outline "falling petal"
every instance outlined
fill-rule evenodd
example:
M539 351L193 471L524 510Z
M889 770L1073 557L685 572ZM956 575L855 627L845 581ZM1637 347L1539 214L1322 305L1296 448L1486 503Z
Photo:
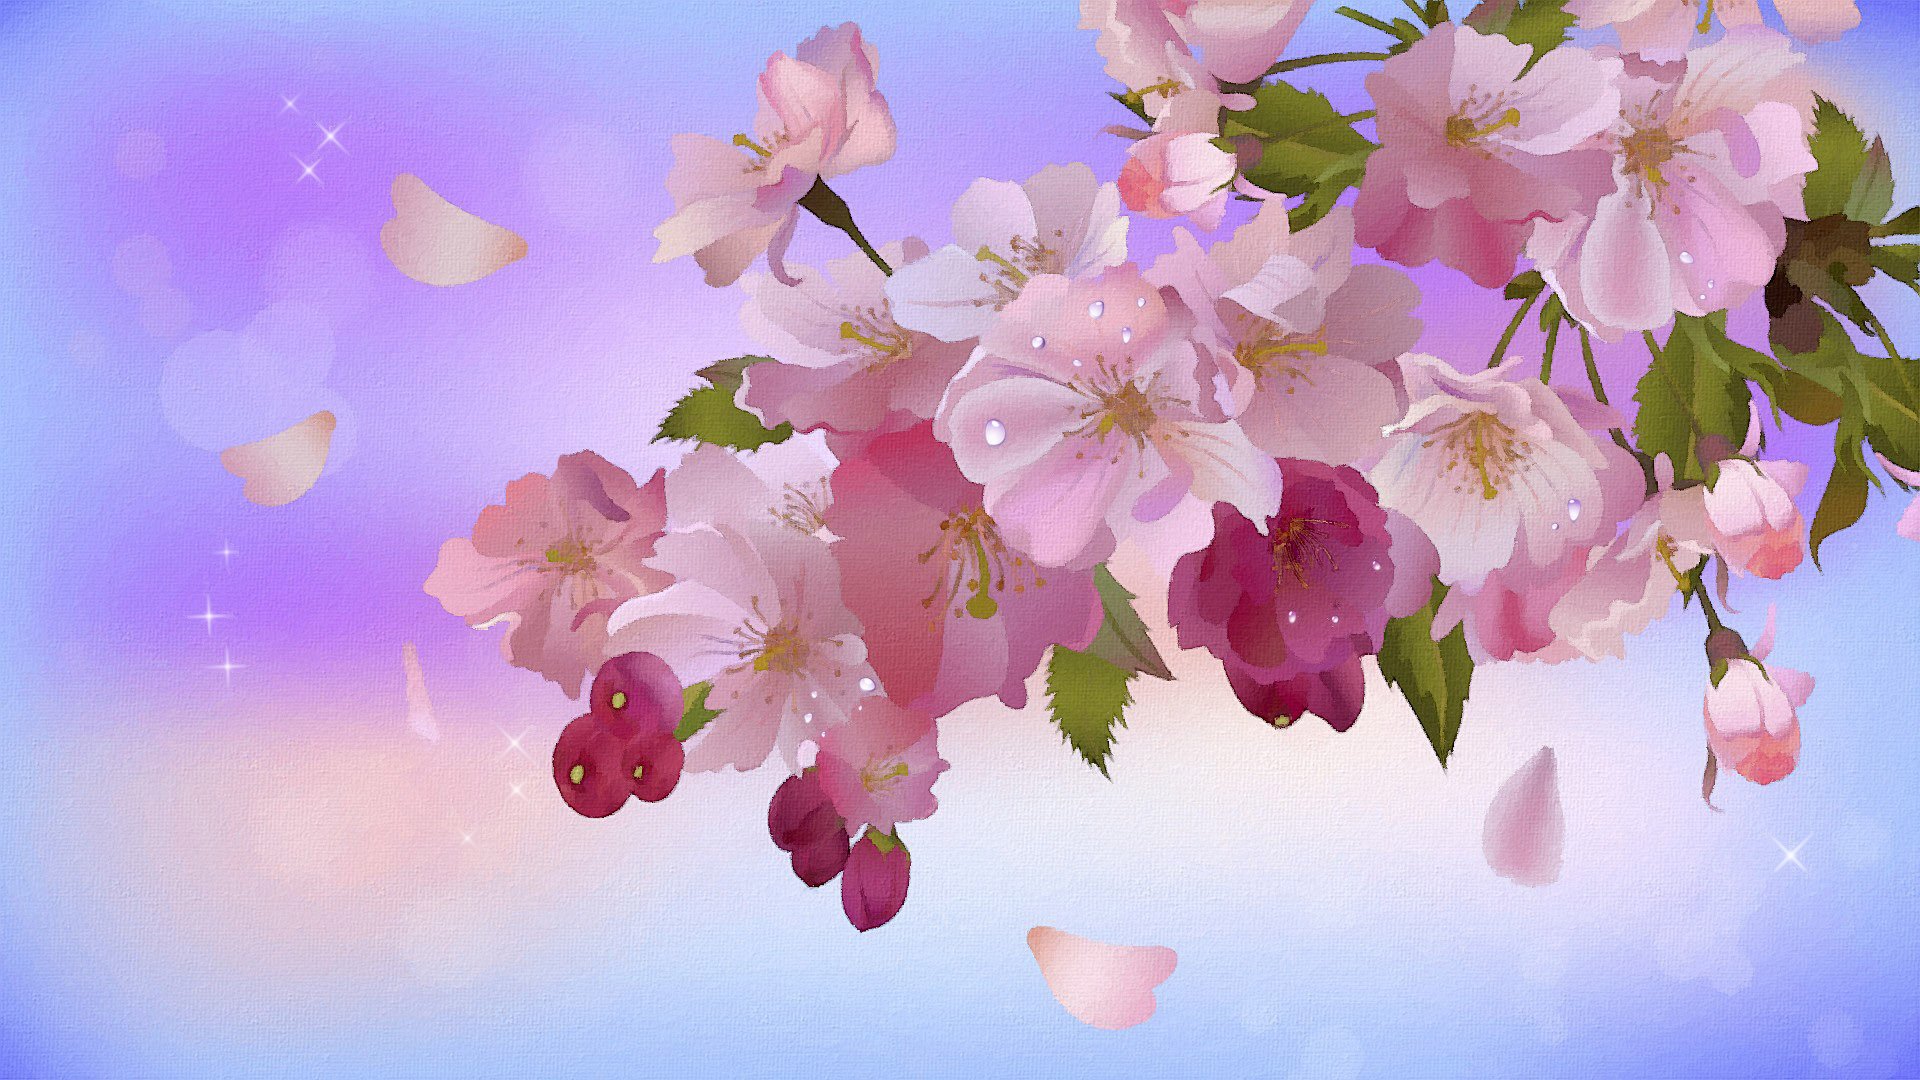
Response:
M512 231L486 221L449 203L413 174L401 174L394 179L391 192L396 215L383 224L380 236L381 246L394 266L407 276L428 285L447 286L476 282L526 255L526 241Z
M1711 798L1717 784L1718 762L1713 750L1709 747L1703 775L1701 791L1703 801L1709 809L1720 812L1720 808L1712 803Z
M304 495L318 479L324 467L336 424L334 413L321 411L278 433L256 441L229 448L221 453L220 460L226 470L244 480L243 496L258 505L272 507L285 505Z
M1171 975L1178 961L1174 950L1161 946L1125 946L1106 944L1047 926L1031 928L1026 941L1055 997L1076 1019L1093 1027L1114 1030L1132 1027L1150 1018L1157 1005L1153 990Z
M416 734L429 741L437 741L437 723L427 689L416 646L412 641L403 644L403 663L406 679L407 723Z
M1500 787L1488 809L1483 830L1483 848L1488 864L1496 873L1523 885L1535 887L1556 882L1561 873L1565 828L1565 821L1558 792L1556 760L1552 748L1542 747Z

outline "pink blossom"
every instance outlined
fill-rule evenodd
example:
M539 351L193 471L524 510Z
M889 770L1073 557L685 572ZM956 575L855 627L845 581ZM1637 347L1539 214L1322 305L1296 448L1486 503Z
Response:
M1761 27L1736 31L1664 68L1639 62L1622 81L1622 112L1601 141L1613 154L1613 188L1591 210L1559 220L1540 222L1527 250L1572 315L1607 339L1664 326L1678 313L1698 316L1739 306L1764 286L1786 241L1783 215L1803 216L1800 191L1804 174L1814 168L1800 114L1781 88L1781 78L1802 60L1780 35Z
M1234 692L1249 712L1284 727L1310 711L1343 732L1357 720L1365 687L1359 658L1379 652L1387 620L1416 611L1428 601L1437 560L1431 544L1402 516L1381 510L1373 490L1355 469L1287 459L1280 462L1284 483L1280 509L1261 529L1223 504L1214 506L1215 531L1210 546L1179 559L1170 582L1168 612L1182 648L1205 647L1222 661Z
M937 752L937 728L933 719L924 713L903 708L880 696L861 701L847 720L827 730L820 744L818 766L821 784L850 831L865 826L892 833L901 822L923 819L934 812L938 803L931 790L940 773L949 767Z
M1762 24L1760 0L1711 0L1710 7L1701 0L1571 0L1566 9L1578 17L1583 28L1615 27L1624 51L1663 60L1672 59L1683 53L1714 15L1729 29ZM1855 0L1774 0L1773 4L1790 34L1801 40L1814 43L1834 40L1860 24L1860 14Z
M1252 520L1264 520L1278 510L1281 480L1275 461L1257 450L1237 426L1208 419L1219 411L1205 402L1184 314L1170 313L1161 297L1131 265L1079 283L1051 275L1035 278L1007 309L949 390L934 430L952 448L962 473L985 488L984 506L1011 548L1026 552L1041 566L1089 567L1111 553L1118 538L1138 523L1159 520L1190 494L1204 502L1228 502Z
M649 565L674 577L672 586L621 605L608 624L617 650L651 652L667 662L683 685L712 682L706 704L722 713L689 742L689 767L697 771L756 768L777 748L792 767L801 744L843 719L861 694L860 680L870 677L858 622L841 602L838 572L820 529L832 460L815 439L796 439L764 448L742 459L719 447L703 446L688 455L666 478L668 526Z
M997 315L1037 276L1058 275L1076 278L1100 272L1125 261L1127 219L1120 213L1120 196L1115 185L1099 183L1088 165L1047 166L1022 184L984 179L975 181L952 207L953 243L895 272L885 287L899 325L951 342L977 338L993 324Z
M1570 47L1555 48L1530 67L1532 49L1500 37L1445 23L1365 80L1378 112L1375 122L1382 147L1368 158L1365 177L1354 207L1359 242L1400 263L1419 266L1435 258L1491 288L1508 281L1534 221L1571 217L1598 194L1605 177L1605 156L1580 148L1618 118L1620 61Z
M1434 357L1408 353L1401 361L1411 408L1390 431L1382 458L1369 474L1384 506L1405 513L1433 540L1439 552L1441 581L1478 591L1492 571L1513 565L1520 577L1513 587L1530 590L1534 583L1527 568L1552 568L1570 553L1590 549L1614 537L1620 521L1638 505L1644 480L1636 460L1600 433L1622 422L1612 410L1575 391L1548 387L1510 365L1465 376Z
M831 178L891 158L896 142L894 123L884 97L875 89L877 53L852 22L835 28L825 28L796 48L794 57L774 53L757 83L760 106L751 135L742 133L728 142L701 135L677 134L673 140L675 161L666 183L677 210L653 234L661 242L653 261L660 262L692 254L713 286L729 285L764 251L777 268L795 224L798 203L818 179Z
M670 576L645 565L666 523L663 473L637 487L630 475L590 451L562 456L552 475L529 474L507 485L504 503L483 508L471 537L446 540L424 589L448 611L477 628L503 622L511 628L501 647L509 663L542 674L574 698L585 674L607 657L607 617L620 602L665 588Z
M1306 458L1336 464L1354 462L1370 455L1380 441L1382 428L1400 416L1396 359L1416 342L1422 325L1410 315L1420 295L1403 273L1381 266L1352 266L1353 219L1346 207L1337 208L1303 232L1290 236L1285 204L1273 201L1226 240L1204 251L1186 231L1175 232L1175 251L1155 262L1147 276L1152 283L1172 288L1196 321L1192 337L1201 357L1201 381L1225 387L1228 408L1254 445L1274 457Z
M1203 133L1156 134L1132 144L1118 180L1119 191L1128 208L1154 218L1191 217L1201 228L1214 229L1221 223L1237 165L1235 156L1215 145L1211 137Z
M870 661L888 697L938 718L968 700L997 694L1011 708L1025 707L1027 680L1051 645L1084 648L1097 632L1104 613L1089 570L1039 569L1025 550L1010 546L1000 526L985 509L985 489L961 476L949 449L924 425L874 438L857 454L848 454L833 476L835 499L826 514L846 604L866 629Z
M932 417L947 384L967 359L969 348L899 326L885 291L886 277L867 257L858 254L829 263L830 275L802 268L789 286L768 275L751 275L741 282L750 299L741 312L742 323L778 363L750 365L746 371L741 403L761 415L771 425L789 421L802 431L824 427L839 433L889 428ZM925 243L911 239L882 248L883 257L895 268L904 268L927 256Z
M1758 785L1772 783L1791 773L1797 764L1801 742L1797 709L1805 705L1815 685L1812 677L1804 672L1764 663L1773 645L1775 622L1770 609L1766 629L1749 656L1730 659L1721 678L1707 690L1703 706L1709 746L1719 761Z
M1169 65L1169 57L1190 58L1196 53L1205 72L1221 82L1244 83L1259 80L1283 52L1310 8L1311 0L1081 0L1081 28L1101 31L1096 47L1107 60L1107 72L1137 92L1152 86Z
M1908 540L1920 541L1920 497L1915 497L1909 504L1896 526L1896 534ZM1877 455L1881 463L1895 480L1909 487L1920 486L1920 473L1897 466L1883 455Z
M1717 478L1703 493L1703 508L1709 541L1736 574L1752 573L1762 578L1779 579L1802 562L1806 521L1793 501L1808 480L1809 468L1805 463L1787 460L1754 461L1736 457L1721 461Z
M903 907L909 886L911 858L906 846L896 838L870 829L854 845L845 865L842 881L843 909L850 923L861 933L891 921Z

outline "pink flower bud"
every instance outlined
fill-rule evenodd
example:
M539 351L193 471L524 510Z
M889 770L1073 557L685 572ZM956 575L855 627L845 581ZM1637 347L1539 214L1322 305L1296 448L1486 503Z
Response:
M906 898L909 882L910 856L904 844L891 836L868 830L853 847L847 859L842 880L843 908L850 923L858 930L863 932L885 924L899 912Z
M1210 134L1196 132L1181 134L1157 134L1134 144L1118 179L1118 187L1127 206L1134 211L1158 218L1189 216L1203 228L1214 229L1220 224L1237 165L1235 155L1215 145Z
M1782 460L1756 462L1734 457L1721 463L1718 477L1704 496L1704 507L1713 545L1736 573L1749 573L1776 580L1797 567L1802 560L1805 520L1793 501L1807 480L1808 468L1804 463Z
M1793 772L1802 742L1796 708L1805 703L1813 687L1813 679L1805 673L1744 658L1732 661L1717 685L1711 686L1705 694L1704 713L1709 746L1721 762L1752 782L1767 785Z

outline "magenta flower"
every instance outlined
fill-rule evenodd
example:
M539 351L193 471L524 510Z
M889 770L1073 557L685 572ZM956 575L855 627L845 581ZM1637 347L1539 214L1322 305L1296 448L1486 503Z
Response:
M1814 166L1799 112L1782 77L1803 60L1777 32L1749 27L1686 55L1683 63L1663 67L1639 62L1622 81L1622 110L1601 141L1613 155L1613 189L1586 212L1539 224L1526 249L1572 315L1604 337L1660 328L1678 313L1698 316L1739 306L1766 285L1785 243L1784 216L1803 217L1802 179Z
M835 28L825 28L796 48L794 57L774 53L758 82L760 107L751 134L738 134L729 142L701 135L677 134L673 140L675 162L666 182L677 211L654 231L660 245L653 258L656 263L692 254L713 286L729 285L764 251L777 271L795 224L798 202L817 181L890 159L896 143L894 123L884 97L875 89L877 53L852 22Z
M961 475L948 448L934 439L929 424L873 438L859 454L850 454L833 475L834 501L826 514L845 602L866 630L869 660L889 698L938 718L966 701L997 694L1011 708L1025 706L1027 680L1051 645L1084 649L1098 631L1103 613L1090 570L1041 569L1024 550L1012 546L985 506L985 490Z
M1604 154L1576 149L1617 120L1621 95L1615 83L1622 63L1571 47L1554 48L1529 69L1531 47L1445 23L1365 80L1378 112L1375 122L1382 147L1370 156L1354 208L1358 242L1401 264L1418 267L1436 258L1490 288L1508 281L1535 220L1569 218L1599 194L1606 179Z
M851 841L846 825L822 786L819 769L811 768L784 781L776 791L769 805L769 832L776 846L790 855L794 874L810 887L819 887L839 874L845 865L850 851Z
M1768 784L1788 776L1797 765L1801 740L1797 709L1805 705L1814 687L1814 679L1804 672L1764 663L1771 651L1775 634L1774 612L1770 609L1765 630L1751 651L1751 656L1730 659L1720 681L1707 690L1703 706L1709 746L1719 760L1753 783Z
M1342 732L1356 722L1365 686L1359 658L1379 651L1388 619L1412 613L1427 602L1437 559L1429 542L1405 518L1381 509L1374 491L1355 469L1297 460L1279 462L1285 483L1279 511L1260 527L1224 505L1214 507L1215 535L1209 547L1180 558L1171 577L1168 608L1181 648L1205 647L1221 660L1238 699L1254 714L1282 727L1311 711Z
M836 432L856 432L897 427L932 418L948 383L966 361L971 345L949 342L898 325L885 290L887 279L867 257L858 254L829 263L830 275L803 269L789 286L768 275L752 275L741 282L750 300L740 311L743 324L777 362L749 365L740 400L772 425L787 421L803 432L823 427ZM926 244L913 239L883 247L883 258L899 270L927 256Z
M1224 385L1228 408L1254 445L1272 457L1301 457L1340 465L1370 456L1380 443L1382 428L1400 417L1397 358L1418 340L1422 324L1411 315L1420 293L1403 273L1383 266L1352 266L1353 222L1350 211L1341 206L1301 233L1290 235L1284 202L1263 205L1256 218L1204 252L1186 231L1175 232L1175 251L1154 262L1147 280L1172 289L1196 319L1192 337L1200 354L1202 381Z
M842 878L843 909L850 923L861 933L883 925L895 917L904 904L908 890L911 859L906 846L895 837L869 829L853 847L846 861Z
M1231 186L1237 167L1235 155L1215 145L1210 135L1203 133L1156 134L1133 143L1117 181L1120 195L1130 210L1155 218L1191 217L1198 226L1210 230L1217 228L1223 219Z
M901 822L926 818L938 807L931 790L940 773L950 766L937 752L937 726L931 717L875 696L860 703L846 721L827 730L819 746L818 768L821 784L850 831L862 826L893 833Z
M1077 283L1057 276L1036 277L1005 311L947 393L934 433L951 446L962 473L985 488L984 506L1012 548L1027 552L1039 565L1088 567L1110 555L1118 538L1142 523L1160 520L1190 495L1206 503L1225 501L1253 520L1264 520L1279 507L1280 473L1272 458L1255 449L1239 426L1219 421L1219 409L1198 379L1198 358L1177 312L1171 317L1161 297L1130 265Z
M552 476L530 474L508 484L504 502L482 510L471 537L446 540L424 589L448 611L477 628L504 622L511 628L501 647L509 663L542 674L574 698L587 671L598 667L607 653L607 619L620 602L665 588L671 577L646 565L665 526L664 476L659 472L643 486L636 486L631 476L590 451L562 456Z

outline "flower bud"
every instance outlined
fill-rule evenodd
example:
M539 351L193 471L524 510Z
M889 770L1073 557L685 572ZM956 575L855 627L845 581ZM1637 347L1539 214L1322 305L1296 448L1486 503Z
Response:
M885 924L899 912L905 901L909 882L910 856L905 846L896 837L869 829L853 847L847 859L842 879L843 908L850 923L858 930L863 932Z

